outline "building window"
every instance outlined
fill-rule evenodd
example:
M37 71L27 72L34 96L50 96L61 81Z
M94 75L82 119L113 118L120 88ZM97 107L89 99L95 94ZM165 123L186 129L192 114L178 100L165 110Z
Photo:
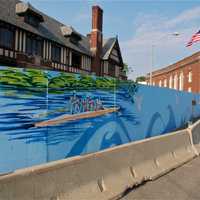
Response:
M108 62L106 61L103 62L104 74L108 74Z
M172 88L173 77L171 76L170 75L169 84L169 88Z
M189 87L188 90L188 92L192 92L191 87Z
M120 67L119 66L115 66L115 77L119 77L120 71Z
M66 51L66 64L69 65L70 61L70 52L68 48Z
M188 82L191 83L192 81L192 72L190 71L188 75Z
M159 87L162 87L162 81L160 79L159 83Z
M72 52L72 67L81 68L82 58L83 57L79 54L75 52Z
M164 82L164 87L167 87L167 79L165 79Z
M176 74L174 77L174 89L178 89L177 87L178 83L177 85L178 78Z
M60 63L61 59L61 48L58 46L54 44L52 44L51 53L51 60L54 62Z
M183 90L184 77L182 71L181 74L179 76L179 90Z
M7 28L0 27L0 46L6 48L13 49L14 47L14 32L11 30Z
M30 15L26 15L24 19L26 23L27 23L35 27L39 27L38 26L40 22L40 21L37 17Z
M108 70L108 74L111 76L115 77L115 64L111 63L109 63Z
M33 55L42 56L43 43L41 39L35 38L36 37L27 36L26 43L26 53L30 55Z

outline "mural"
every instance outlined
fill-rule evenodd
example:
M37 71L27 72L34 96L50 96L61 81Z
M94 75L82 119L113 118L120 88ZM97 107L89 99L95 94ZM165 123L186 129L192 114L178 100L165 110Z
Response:
M7 67L0 67L0 169L0 173L6 173L21 168L78 155L90 153L118 145L167 133L180 127L187 123L189 119L200 116L200 95L177 91L164 88L142 86L130 81L120 81L110 78L106 78L76 74L71 74L53 71ZM197 104L192 107L192 100L196 100Z

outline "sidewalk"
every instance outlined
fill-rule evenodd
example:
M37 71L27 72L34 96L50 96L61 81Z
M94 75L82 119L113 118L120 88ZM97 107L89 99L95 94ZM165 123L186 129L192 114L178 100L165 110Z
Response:
M177 169L156 180L151 182L147 182L147 183L131 191L125 196L120 200L199 200L200 198L200 157L197 157L197 158Z

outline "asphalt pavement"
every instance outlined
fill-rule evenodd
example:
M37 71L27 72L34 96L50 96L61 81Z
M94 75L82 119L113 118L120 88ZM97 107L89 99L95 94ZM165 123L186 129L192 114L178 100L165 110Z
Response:
M123 200L200 200L200 157L198 157L193 160L180 167L161 177L153 181L147 182L145 184L138 187L128 192L125 196L120 199Z

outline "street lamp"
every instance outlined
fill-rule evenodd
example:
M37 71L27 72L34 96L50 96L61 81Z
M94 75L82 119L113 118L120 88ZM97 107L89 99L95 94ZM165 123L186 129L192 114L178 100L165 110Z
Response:
M177 32L175 32L171 34L174 36L179 36L181 34Z
M157 45L153 44L151 46L151 59L152 57L151 62L153 63L151 63L150 78L150 85L152 85L152 77L154 62L154 54L155 46ZM178 32L174 32L169 35L174 36L176 37L180 35L180 33ZM160 38L160 40L164 38L163 37L166 37L166 35ZM169 36L168 34L167 36Z

